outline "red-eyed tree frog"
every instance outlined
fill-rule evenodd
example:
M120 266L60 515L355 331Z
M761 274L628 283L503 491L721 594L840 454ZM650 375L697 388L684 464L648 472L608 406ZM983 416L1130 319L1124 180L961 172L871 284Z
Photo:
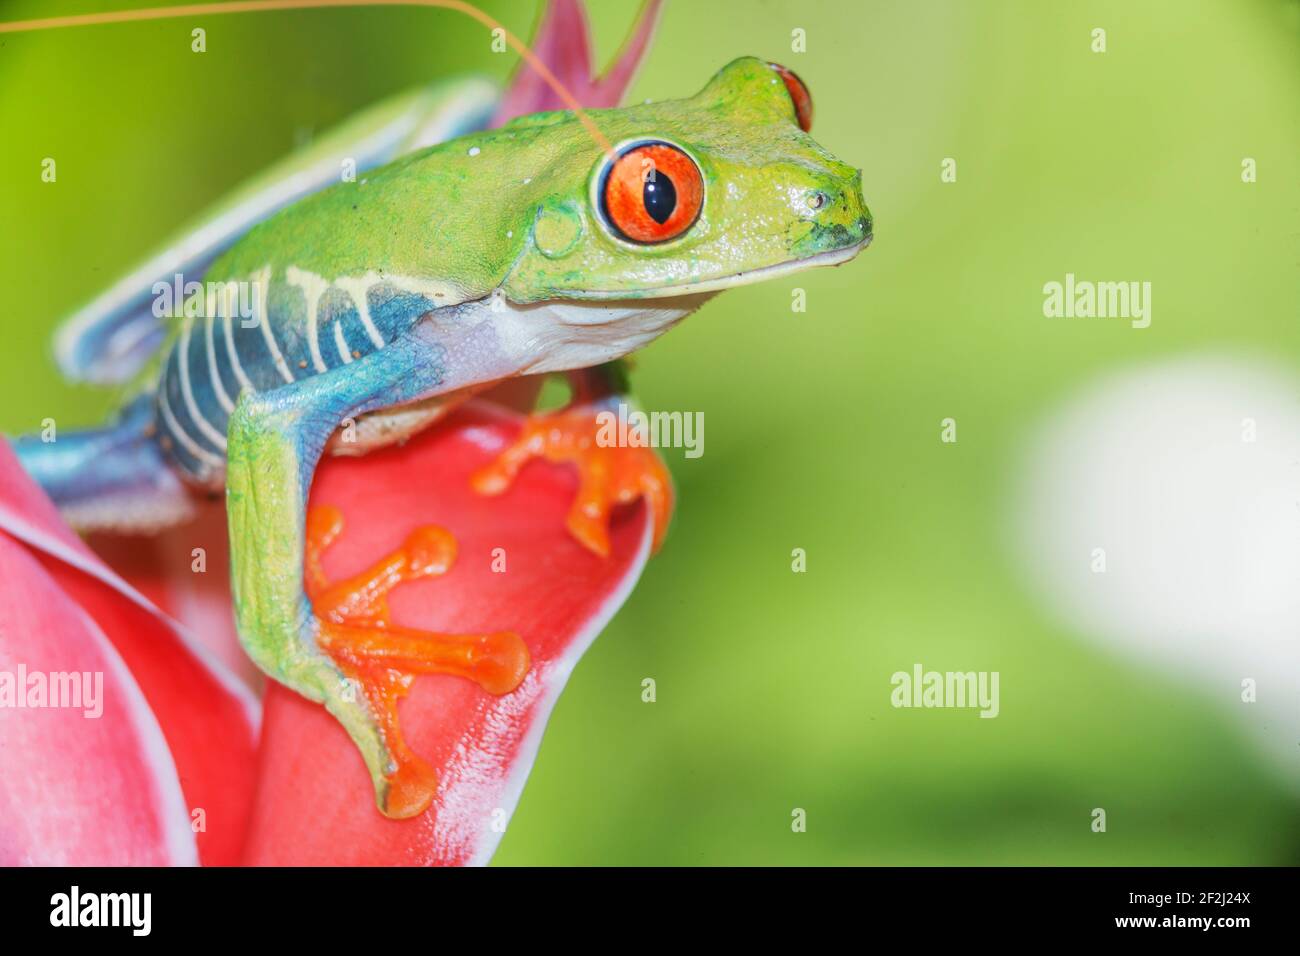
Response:
M414 673L458 673L498 695L516 688L529 668L528 652L515 634L443 635L389 626L380 595L320 578L318 553L337 533L337 515L305 511L314 468L326 452L356 454L403 439L472 393L518 377L567 371L578 375L574 402L560 413L534 416L520 439L475 481L485 495L504 490L523 463L536 455L577 464L582 480L568 526L584 545L602 554L611 506L644 495L653 509L658 540L668 519L670 485L654 456L592 443L596 413L619 389L611 365L653 340L723 289L853 259L873 238L859 171L833 157L810 137L811 98L795 73L746 56L727 64L692 98L617 108L536 112L489 129L498 94L479 80L443 84L385 102L247 187L70 321L56 343L63 367L81 380L120 381L166 343L150 385L113 426L47 442L19 440L19 456L75 525L88 528L157 526L185 516L193 489L226 493L237 627L244 647L265 673L328 709L344 726L367 762L380 811L398 819L423 812L434 789L431 771L402 741L395 702ZM451 542L430 533L408 540L390 576L416 576L446 560ZM161 322L153 305L174 274L204 278L202 291L173 323ZM356 178L337 181L351 157Z

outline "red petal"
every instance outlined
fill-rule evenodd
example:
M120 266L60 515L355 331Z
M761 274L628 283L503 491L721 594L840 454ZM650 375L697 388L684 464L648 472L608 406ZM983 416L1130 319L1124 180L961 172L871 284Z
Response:
M236 861L245 835L253 782L257 706L248 689L147 600L118 577L63 524L52 504L21 468L8 445L0 441L0 530L26 544L54 584L102 630L126 665L160 725L184 794L186 830L192 809L203 809L206 829L196 834L203 863L226 864ZM121 809L105 802L100 812L116 813ZM224 567L218 564L212 572L224 576Z
M4 772L0 776L0 865L162 865L196 863L196 846L176 771L158 724L126 666L98 627L55 583L26 547L0 534L0 680L9 682L8 698L0 688L0 750L4 755ZM52 673L101 674L97 699L103 710L99 717L86 717L86 698L77 708L15 706L18 700L29 702L26 686L16 686L24 670L48 682Z
M476 402L409 445L357 459L331 459L323 464L313 484L312 503L338 505L347 522L341 538L325 555L325 573L334 579L357 572L399 545L410 530L424 524L442 525L456 537L460 554L448 574L403 585L391 595L393 622L447 633L516 630L528 645L533 666L521 687L506 696L492 697L468 681L439 675L420 677L400 707L406 740L439 774L439 790L430 811L406 822L386 819L376 810L370 777L342 727L322 709L273 683L266 697L259 788L247 861L258 864L456 864L487 861L519 797L552 706L581 654L625 599L647 559L651 530L645 508L637 504L614 519L611 558L599 559L576 543L565 529L565 516L577 486L572 470L538 461L528 465L509 492L493 499L470 491L470 474L487 463L519 430L521 419ZM492 572L496 548L504 549L507 571Z
M149 536L98 534L88 540L96 554L152 603L177 622L223 667L260 693L263 677L242 649L234 622L229 572L229 543L224 502L197 502L198 517L192 522ZM200 574L193 570L195 548L203 549L207 568Z

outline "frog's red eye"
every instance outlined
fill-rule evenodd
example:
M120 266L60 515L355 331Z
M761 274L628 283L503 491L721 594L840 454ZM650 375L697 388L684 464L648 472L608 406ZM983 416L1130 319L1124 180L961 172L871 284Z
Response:
M635 144L625 149L607 166L599 186L600 211L612 229L623 238L641 244L666 242L682 235L696 222L703 202L703 178L695 162L680 149L667 143L654 141Z
M792 102L799 127L805 132L810 132L813 112L811 95L807 87L794 71L775 63L768 64L780 76L786 87Z

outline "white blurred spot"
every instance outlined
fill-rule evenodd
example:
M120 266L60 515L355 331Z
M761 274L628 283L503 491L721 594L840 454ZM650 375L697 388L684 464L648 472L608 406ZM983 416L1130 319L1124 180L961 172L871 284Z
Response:
M1051 415L1034 439L1016 500L1018 547L1029 574L1059 618L1072 629L1168 673L1193 679L1215 704L1245 721L1292 778L1300 783L1300 379L1294 369L1263 359L1204 357L1149 366L1097 381ZM1241 703L1242 681L1248 677L1258 684L1258 703ZM1104 551L1104 572L1097 573L1096 548Z

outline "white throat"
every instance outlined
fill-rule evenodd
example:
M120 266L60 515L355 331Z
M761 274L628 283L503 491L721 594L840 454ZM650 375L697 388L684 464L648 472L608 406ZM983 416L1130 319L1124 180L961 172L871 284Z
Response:
M522 374L532 374L590 367L620 358L646 345L698 308L716 293L708 292L673 297L600 301L558 300L527 304L516 304L502 298L481 300L479 307L484 313L473 318L491 319L502 348L519 359Z

